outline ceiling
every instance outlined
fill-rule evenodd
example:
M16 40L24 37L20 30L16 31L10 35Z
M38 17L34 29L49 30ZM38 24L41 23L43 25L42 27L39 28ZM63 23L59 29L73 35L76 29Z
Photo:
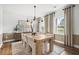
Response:
M34 4L6 4L4 5L3 6L4 11L6 11L10 13L18 15L18 17L22 17L31 18L29 19L33 18L34 14L34 6L33 8ZM36 7L36 16L39 17L45 16L47 14L54 11L59 9L67 5L65 4L37 4Z

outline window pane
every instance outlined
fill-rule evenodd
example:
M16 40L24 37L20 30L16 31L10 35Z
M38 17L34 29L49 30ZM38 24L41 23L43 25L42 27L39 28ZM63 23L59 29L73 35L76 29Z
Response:
M57 21L57 32L60 33L64 33L64 16L62 16L58 18Z

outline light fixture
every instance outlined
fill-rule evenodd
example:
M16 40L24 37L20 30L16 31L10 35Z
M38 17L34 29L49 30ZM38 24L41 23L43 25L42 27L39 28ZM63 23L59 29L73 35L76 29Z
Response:
M36 6L34 4L34 19L33 19L35 22L36 18Z
M53 8L56 8L56 6L53 6Z
M34 4L34 13L33 24L32 31L32 35L35 35L36 33L35 29L36 25L36 6Z
M27 18L27 22L30 22L28 20Z

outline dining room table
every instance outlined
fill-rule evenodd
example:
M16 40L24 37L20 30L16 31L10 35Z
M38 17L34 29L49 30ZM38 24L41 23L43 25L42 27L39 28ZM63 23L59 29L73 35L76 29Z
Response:
M25 39L24 37L25 41L28 41L25 43L28 43L26 44L30 46L29 50L31 47L32 53L32 55L45 55L52 52L53 50L53 45L54 39L54 35L49 33L37 33L33 35L32 33L22 33L23 35L21 36L25 37ZM27 47L27 46L26 45L26 47Z

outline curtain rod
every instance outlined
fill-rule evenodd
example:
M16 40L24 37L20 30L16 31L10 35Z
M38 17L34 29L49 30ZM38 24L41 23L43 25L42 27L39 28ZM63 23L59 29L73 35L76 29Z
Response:
M44 16L45 17L52 14L55 14L55 12L52 12Z
M75 5L71 5L68 7L67 8L71 8L72 7L70 6L75 7ZM63 9L61 10L63 10L66 8Z

